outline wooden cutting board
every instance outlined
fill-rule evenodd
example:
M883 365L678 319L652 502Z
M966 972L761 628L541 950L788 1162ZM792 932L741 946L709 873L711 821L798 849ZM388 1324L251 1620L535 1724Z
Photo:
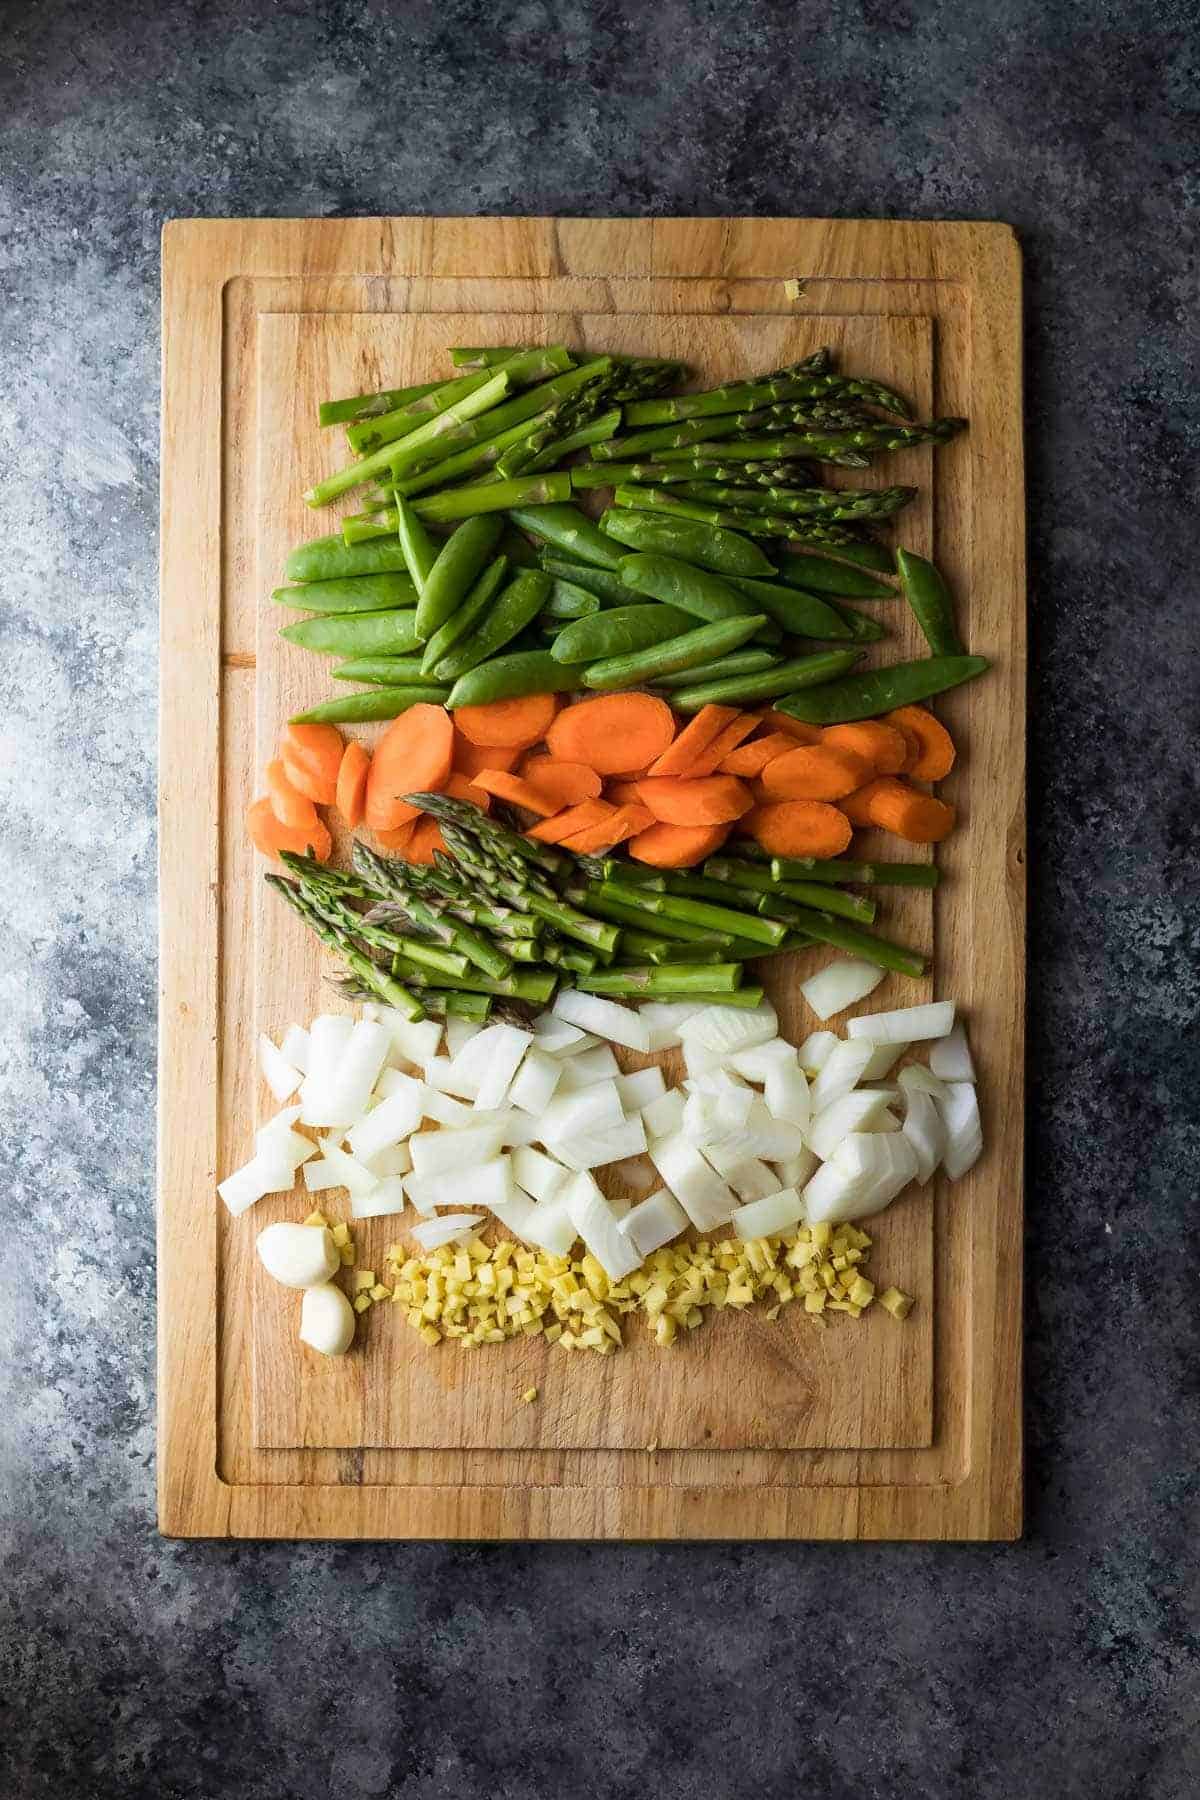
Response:
M412 220L172 222L164 234L162 581L159 1474L161 1529L185 1536L1011 1538L1020 1528L1020 1365L1024 926L1024 600L1019 254L1005 226L807 221ZM241 823L286 715L329 693L328 663L281 643L270 595L291 544L334 527L337 514L306 509L300 492L343 459L338 441L314 427L318 399L436 375L451 344L521 341L684 356L705 383L792 361L827 341L844 367L892 380L926 413L968 415L971 430L935 456L925 448L881 460L870 481L912 481L922 496L904 515L904 543L936 558L955 584L970 646L995 659L989 678L947 698L943 710L964 754L946 790L963 822L938 855L945 875L938 893L885 891L884 928L934 952L928 983L884 982L872 1005L952 995L970 1016L989 1148L968 1179L912 1192L873 1222L872 1273L918 1296L904 1326L877 1310L817 1333L795 1307L775 1321L724 1314L666 1354L635 1324L617 1357L566 1357L534 1339L470 1356L448 1344L431 1353L387 1305L368 1313L352 1356L332 1363L300 1351L294 1301L257 1267L253 1235L269 1219L304 1216L304 1198L271 1196L240 1221L227 1218L214 1183L248 1156L254 1126L273 1106L254 1073L254 1039L332 1004L315 941L264 888ZM824 954L815 951L763 966L789 1036L813 1028L796 988ZM357 1225L358 1265L378 1269L397 1226L385 1219ZM886 658L922 653L906 608L888 603Z

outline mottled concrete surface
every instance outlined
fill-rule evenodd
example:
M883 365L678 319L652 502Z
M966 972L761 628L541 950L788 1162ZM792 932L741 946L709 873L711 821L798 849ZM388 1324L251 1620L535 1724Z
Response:
M4 447L0 782L7 898L0 1029L8 1243L0 1311L0 1789L4 1795L265 1800L326 1796L741 1795L1184 1800L1200 1791L1196 1601L1198 1005L1194 524L1198 8L1194 0L1047 6L1029 3L635 4L155 4L5 6L0 56L0 437ZM155 594L159 230L166 216L390 212L862 214L1007 219L1027 256L1033 642L1028 1539L1012 1549L213 1547L160 1542L152 1526Z

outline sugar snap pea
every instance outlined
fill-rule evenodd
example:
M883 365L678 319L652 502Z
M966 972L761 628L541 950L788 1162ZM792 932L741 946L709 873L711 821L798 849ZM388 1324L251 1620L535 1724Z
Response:
M816 693L794 693L778 702L778 709L804 722L825 725L879 716L903 705L917 703L978 676L991 667L988 658L968 655L933 657L871 670L830 682Z
M341 614L415 608L417 596L411 580L406 574L397 572L335 580L307 582L274 590L271 597L276 604L310 613Z
M837 609L818 596L775 581L735 578L732 584L792 635L834 640L847 639L854 635L851 625Z
M442 547L430 534L423 521L404 498L396 495L397 532L412 582L419 598Z
M421 655L385 657L359 657L340 664L331 671L335 680L350 681L373 685L399 686L420 684L423 680Z
M547 650L514 653L494 658L470 670L455 682L445 702L449 710L538 693L567 692L579 687L579 670L557 662Z
M656 676L696 666L739 648L764 621L761 614L740 618L720 620L683 633L668 640L635 652L591 663L583 672L582 681L587 688L604 690L630 687L655 680Z
M297 546L286 559L285 576L288 581L302 583L344 579L390 572L408 572L403 552L397 538L393 535L358 544L347 545L340 533L307 541Z
M818 554L799 553L780 558L779 578L786 583L817 592L855 598L896 599L896 588L880 582L857 568L829 557ZM865 546L839 546L839 555Z
M657 675L655 685L669 690L680 687L689 687L727 677L756 674L775 667L785 660L779 653L768 649L745 648L686 670Z
M540 612L550 593L552 579L541 570L523 570L502 590L482 616L478 626L465 635L437 664L434 672L437 679L452 683L485 661L514 639Z
M444 543L422 587L416 617L418 640L424 644L459 607L491 556L502 529L502 521L491 513L467 518Z
M725 578L670 556L659 554L634 554L625 556L621 564L621 578L627 587L708 621L743 616L756 610L754 602Z
M325 615L302 620L282 628L279 635L287 641L307 650L341 657L403 655L414 650L419 641L416 625L417 612L410 610L347 615Z
M734 531L688 519L661 516L628 508L611 508L602 516L601 525L606 534L634 551L669 555L725 576L753 577L774 575L774 566L758 545Z
M743 705L784 695L802 698L798 690L836 681L850 670L859 659L861 652L850 649L821 651L809 656L782 662L758 675L744 675L715 680L672 692L671 704L678 712L697 712L706 704Z
M963 656L966 652L955 622L952 597L948 586L940 572L932 562L903 548L896 551L896 565L905 597L928 643L933 656Z
M628 656L655 646L690 630L695 619L685 611L668 605L650 604L611 609L574 621L557 637L553 651L556 660L566 663L587 663Z
M836 613L845 626L849 635L853 641L864 643L881 641L887 634L884 625L872 615L830 599L827 603Z
M864 568L878 571L889 574L893 572L893 561L891 553L884 545L870 541L841 547L835 552L838 559L855 563Z
M509 509L509 516L515 524L569 555L602 569L617 570L622 553L618 546L589 518L570 502L550 505L518 506Z
M501 585L509 565L506 555L499 555L485 568L460 605L425 644L422 662L422 676L428 680L436 666L460 641L486 612Z
M543 614L548 619L566 621L582 618L598 612L601 608L602 602L597 595L569 580L553 577L553 586Z
M557 579L567 581L597 596L602 604L623 606L629 603L629 592L618 572L568 560L544 549L538 558L541 567Z
M448 704L450 690L444 685L427 684L419 686L378 686L356 693L343 695L292 716L291 723L352 723L392 719L417 704Z

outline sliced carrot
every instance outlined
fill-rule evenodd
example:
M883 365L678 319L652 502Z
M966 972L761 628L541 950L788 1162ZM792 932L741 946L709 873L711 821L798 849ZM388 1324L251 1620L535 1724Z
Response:
M751 778L760 774L771 760L794 748L798 740L782 732L772 732L766 736L741 745L724 757L719 765L719 772L745 778Z
M630 839L627 846L629 855L636 860L656 867L671 868L685 868L693 866L715 852L724 841L729 829L727 825L691 827L657 823Z
M763 716L763 724L773 732L780 732L801 743L812 744L820 742L822 737L822 728L793 718L789 715L771 708Z
M527 755L521 762L519 772L522 778L545 798L555 803L555 810L601 796L601 776L592 768L582 763L562 761L545 754Z
M416 864L433 865L435 852L447 853L444 839L437 820L427 814L421 816L412 828L411 834L400 852L405 861Z
M366 788L371 759L369 754L359 742L351 740L346 745L339 768L337 784L336 805L347 825L352 829L361 823L364 815Z
M275 816L281 824L299 829L313 829L318 817L313 802L288 779L282 760L275 759L267 763L265 772L270 803Z
M281 745L281 756L289 781L313 802L322 805L333 805L336 799L337 779L345 743L340 733L334 725L293 723L287 726Z
M822 743L853 751L866 760L878 775L895 774L906 761L907 748L903 735L893 727L874 718L827 727L822 734Z
M924 707L913 704L901 707L886 715L885 722L911 733L918 742L918 757L904 772L918 780L934 782L949 774L954 765L956 752L952 738L942 723Z
M955 809L945 802L911 788L904 782L886 778L873 783L868 809L871 823L912 843L935 843L945 838L954 827Z
M602 800L589 800L567 809L527 830L526 835L538 841L553 844L561 843L565 838L609 819L618 810Z
M314 824L302 827L283 824L273 810L271 800L264 796L254 801L247 813L247 830L254 845L264 856L273 857L286 850L302 856L310 851L320 861L328 860L332 852L332 842L328 829L314 812Z
M610 780L605 787L605 798L618 805L641 804L639 786L640 780L646 779L645 775L617 780Z
M523 749L540 742L545 738L557 711L557 696L550 694L533 694L525 696L458 708L453 715L455 728L464 737L476 745Z
M562 810L560 806L540 793L533 785L518 776L494 769L483 769L474 777L474 785L501 800L534 813L540 818L546 818Z
M869 828L873 823L870 808L875 792L889 779L880 777L869 781L858 789L840 799L838 803L840 809L850 820L853 826L860 828Z
M753 814L753 835L759 844L773 855L782 857L805 856L828 858L841 854L849 845L852 835L851 825L845 814L830 804L808 800L791 800L759 806Z
M645 830L655 822L648 808L637 804L630 804L617 809L611 818L563 840L562 847L578 854L594 854L612 847Z
M417 819L410 820L392 830L382 829L374 832L375 839L382 848L395 852L402 852L412 837L420 818L425 815L419 815Z
M438 704L418 703L393 720L377 744L367 781L365 819L371 830L390 830L416 817L421 809L408 804L402 797L409 793L440 791L450 773L453 748L453 729L449 714Z
M746 712L728 724L695 760L687 773L690 778L712 775L727 755L733 752L756 728L759 722L757 714Z
M658 821L675 825L704 826L729 823L751 810L753 799L745 785L734 777L721 775L696 778L668 778L649 779L638 784L639 798Z
M675 734L675 719L664 700L638 691L599 695L566 708L558 714L545 738L552 755L562 760L582 762L601 775L623 774L646 767L665 752Z
M822 801L836 801L862 787L872 777L873 765L856 752L829 743L813 746L798 745L770 762L764 769L761 778L762 789L769 800L806 799Z
M491 807L491 798L489 794L462 775L452 771L441 790L447 796L467 801L488 813Z
M716 739L722 730L740 717L737 709L708 703L699 710L664 752L650 764L648 774L653 777L680 776L690 773L695 761Z
M515 768L522 754L521 746L506 747L498 746L477 745L455 732L452 767L454 772L471 778L483 768L499 769L510 772Z

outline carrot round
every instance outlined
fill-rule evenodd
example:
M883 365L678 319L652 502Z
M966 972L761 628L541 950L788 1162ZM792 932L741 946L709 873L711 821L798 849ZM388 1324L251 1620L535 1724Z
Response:
M568 837L609 820L619 810L602 800L589 800L566 809L528 829L527 836L538 841L553 844L561 843Z
M709 703L703 706L680 732L650 764L648 773L653 777L680 776L690 773L694 762L717 738L724 729L738 719L738 709Z
M362 822L365 808L366 785L371 761L369 754L357 740L350 740L346 745L339 768L336 796L336 806L349 828L353 829Z
M453 730L449 714L439 705L423 702L413 706L391 723L376 747L367 780L365 811L366 824L373 830L390 830L418 816L421 809L408 804L402 796L410 793L440 790L452 770Z
M639 861L655 867L670 868L685 868L693 866L715 852L724 841L729 829L727 825L692 827L659 823L651 826L630 839L627 846L629 855Z
M828 858L839 856L848 846L852 836L850 821L838 808L826 803L808 800L790 800L758 806L752 816L752 834L761 847L773 855L782 857L805 856Z
M955 809L947 803L909 787L905 783L892 779L884 779L874 783L868 809L871 823L910 842L919 843L935 843L945 838L954 827Z
M402 852L410 840L419 820L412 819L393 829L381 829L374 832L375 839L381 847L392 852Z
M554 810L599 797L601 792L601 778L595 770L583 763L562 761L547 755L528 755L522 760L519 770L521 777L545 799L554 802Z
M273 810L271 800L264 796L254 801L248 810L246 823L249 835L256 848L265 856L274 857L284 850L303 855L310 851L320 861L328 860L332 852L332 842L327 826L314 814L314 824L302 827L288 825L280 821Z
M512 747L477 745L455 732L452 767L453 771L470 779L483 768L499 769L510 772L515 768L522 753L520 745Z
M669 778L649 779L638 784L638 797L659 822L684 826L708 826L729 823L747 813L753 805L752 795L742 782L731 776L714 775L700 778Z
M615 846L651 826L655 820L647 807L637 804L631 804L617 808L611 818L562 840L562 847L581 855L592 854Z
M853 792L839 799L839 808L847 817L853 826L860 828L869 828L874 822L871 813L871 804L877 790L892 778L879 777L869 781Z
M770 761L761 774L761 788L769 801L793 799L797 800L836 801L858 789L871 779L874 766L854 751L826 743L814 746L799 745Z
M270 803L275 816L281 824L298 829L312 829L318 818L313 802L289 780L281 759L274 759L267 764L265 773Z
M773 732L763 737L741 745L724 757L719 766L719 772L746 778L751 778L760 775L770 761L796 747L797 739L782 732Z
M640 780L648 778L644 775L633 776L617 780L611 780L605 785L604 794L606 799L617 805L642 804L639 791Z
M546 738L557 711L557 696L543 693L459 707L454 714L454 725L460 734L474 744L515 749L525 749Z
M503 771L492 769L483 769L474 777L474 785L490 795L535 814L538 818L546 818L561 810L554 801L547 799L531 784L520 777Z
M763 715L763 724L773 732L783 733L798 742L808 744L820 743L822 736L821 728L793 718L789 715L771 708Z
M868 719L849 723L842 723L825 728L822 735L822 743L854 751L871 765L875 773L881 775L895 774L902 768L907 756L907 745L901 732L879 720Z
M465 800L486 812L490 812L491 798L489 794L462 775L452 770L441 791L450 797Z
M918 757L905 772L915 779L930 782L940 780L949 774L954 765L956 752L952 738L942 723L924 707L910 703L884 716L886 722L907 731L917 740Z
M675 719L668 705L659 698L639 692L604 694L567 707L557 715L545 738L552 755L560 760L582 762L601 775L630 773L654 762L671 744L675 731Z
M286 728L281 745L281 756L288 779L297 790L318 805L335 804L338 773L344 748L342 736L334 725L291 723Z
M725 726L693 762L687 774L694 778L713 774L727 755L733 752L757 727L760 721L757 714L745 711Z
M411 833L400 852L405 861L416 864L433 865L435 852L447 853L445 842L438 821L429 815L422 815L413 826Z

